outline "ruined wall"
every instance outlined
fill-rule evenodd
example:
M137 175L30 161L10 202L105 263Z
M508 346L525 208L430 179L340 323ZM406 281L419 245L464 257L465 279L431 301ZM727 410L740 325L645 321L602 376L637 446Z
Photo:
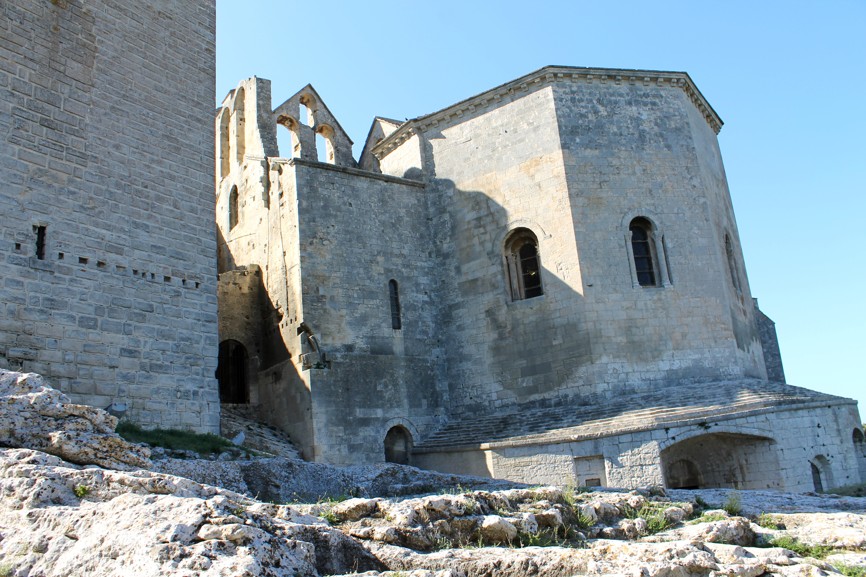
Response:
M0 227L0 258L4 269L0 293L0 366L40 373L78 402L104 407L113 401L127 404L129 417L147 426L181 427L217 433L219 411L216 385L217 321L213 226L213 176L214 2L156 2L7 0L0 5Z

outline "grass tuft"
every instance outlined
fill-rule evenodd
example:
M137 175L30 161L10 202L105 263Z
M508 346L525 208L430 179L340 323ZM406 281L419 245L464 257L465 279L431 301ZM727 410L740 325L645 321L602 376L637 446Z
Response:
M729 515L734 516L739 516L742 511L742 507L740 494L735 492L730 492L725 502L722 506L722 509L726 511Z
M121 421L116 428L116 432L127 441L134 443L145 443L152 446L156 446L171 450L186 450L195 452L202 456L207 456L239 448L228 440L210 433L202 434L174 429L160 429L146 430L128 421Z
M812 557L818 559L822 559L833 551L832 547L820 545L811 545L805 544L790 536L780 536L766 543L768 547L778 547L790 550L802 557Z
M866 567L860 566L853 566L842 563L834 563L836 564L831 564L838 572L847 577L866 577Z

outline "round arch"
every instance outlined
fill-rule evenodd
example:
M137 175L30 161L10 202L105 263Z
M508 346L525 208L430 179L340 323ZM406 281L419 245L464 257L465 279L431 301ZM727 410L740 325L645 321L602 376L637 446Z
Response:
M413 445L413 437L407 428L401 425L395 425L389 429L384 438L384 452L385 462L407 465L411 465L411 456Z

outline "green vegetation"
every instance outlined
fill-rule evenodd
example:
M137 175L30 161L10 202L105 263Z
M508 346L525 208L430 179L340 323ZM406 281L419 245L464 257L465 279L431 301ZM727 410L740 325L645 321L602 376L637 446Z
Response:
M697 495L694 499L696 506L701 509L706 509L710 508L709 504L699 495Z
M14 566L8 563L0 563L0 577L9 577L13 574Z
M841 563L831 564L839 573L848 577L866 577L866 567L858 566L852 566Z
M73 487L73 492L78 499L82 499L87 496L90 492L90 488L85 485L80 484Z
M328 510L318 515L323 519L331 525L337 525L340 521L336 514L332 510Z
M238 448L228 440L213 434L201 434L174 429L161 429L145 430L129 421L121 421L116 428L116 432L127 441L135 443L145 443L152 446L156 446L171 450L185 450L195 452L202 456L207 456Z
M833 551L832 547L820 545L807 545L790 536L781 536L772 540L767 543L767 547L781 547L792 551L802 557L812 557L818 559L822 559Z
M573 548L585 546L583 541L571 527L565 526L547 530L540 530L533 533L519 533L517 539L517 543L511 545L521 548L526 547L568 547Z
M758 525L764 528L775 530L780 530L785 529L785 525L779 520L779 518L772 515L766 513L762 513L755 521Z
M718 512L714 513L704 513L699 517L691 521L690 524L695 524L712 522L724 520L728 518L725 514Z
M739 493L733 492L728 495L728 496L725 502L722 507L729 515L734 516L738 516L742 513L741 498Z

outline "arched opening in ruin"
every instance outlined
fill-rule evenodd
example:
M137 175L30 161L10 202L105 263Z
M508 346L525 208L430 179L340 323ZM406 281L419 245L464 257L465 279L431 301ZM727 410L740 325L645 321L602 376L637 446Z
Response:
M277 121L277 125L287 129L283 130L278 129L277 135L279 155L284 158L301 158L302 146L299 134L299 126L296 120L288 116L280 116Z
M233 119L234 132L236 147L236 160L239 165L243 164L245 156L245 92L242 87L238 89L234 104Z
M220 343L219 348L218 366L216 375L219 384L220 402L234 404L249 404L249 381L248 377L249 359L246 349L241 343L235 340L227 340Z
M299 102L298 121L309 127L313 127L315 123L316 100L311 94L304 94L299 97Z
M753 435L732 433L706 433L673 444L661 452L661 464L666 488L729 488L752 489L781 488L778 475L770 472L778 471L779 460L775 442L770 438Z
M319 162L331 164L335 164L334 135L333 129L327 125L323 125L316 130L316 149Z
M412 437L409 431L400 424L389 429L385 437L384 442L385 462L407 465L411 464L411 453L413 445Z
M219 116L219 147L217 153L219 168L218 173L221 179L227 177L230 171L230 142L229 137L230 129L229 125L230 121L230 112L224 107Z

